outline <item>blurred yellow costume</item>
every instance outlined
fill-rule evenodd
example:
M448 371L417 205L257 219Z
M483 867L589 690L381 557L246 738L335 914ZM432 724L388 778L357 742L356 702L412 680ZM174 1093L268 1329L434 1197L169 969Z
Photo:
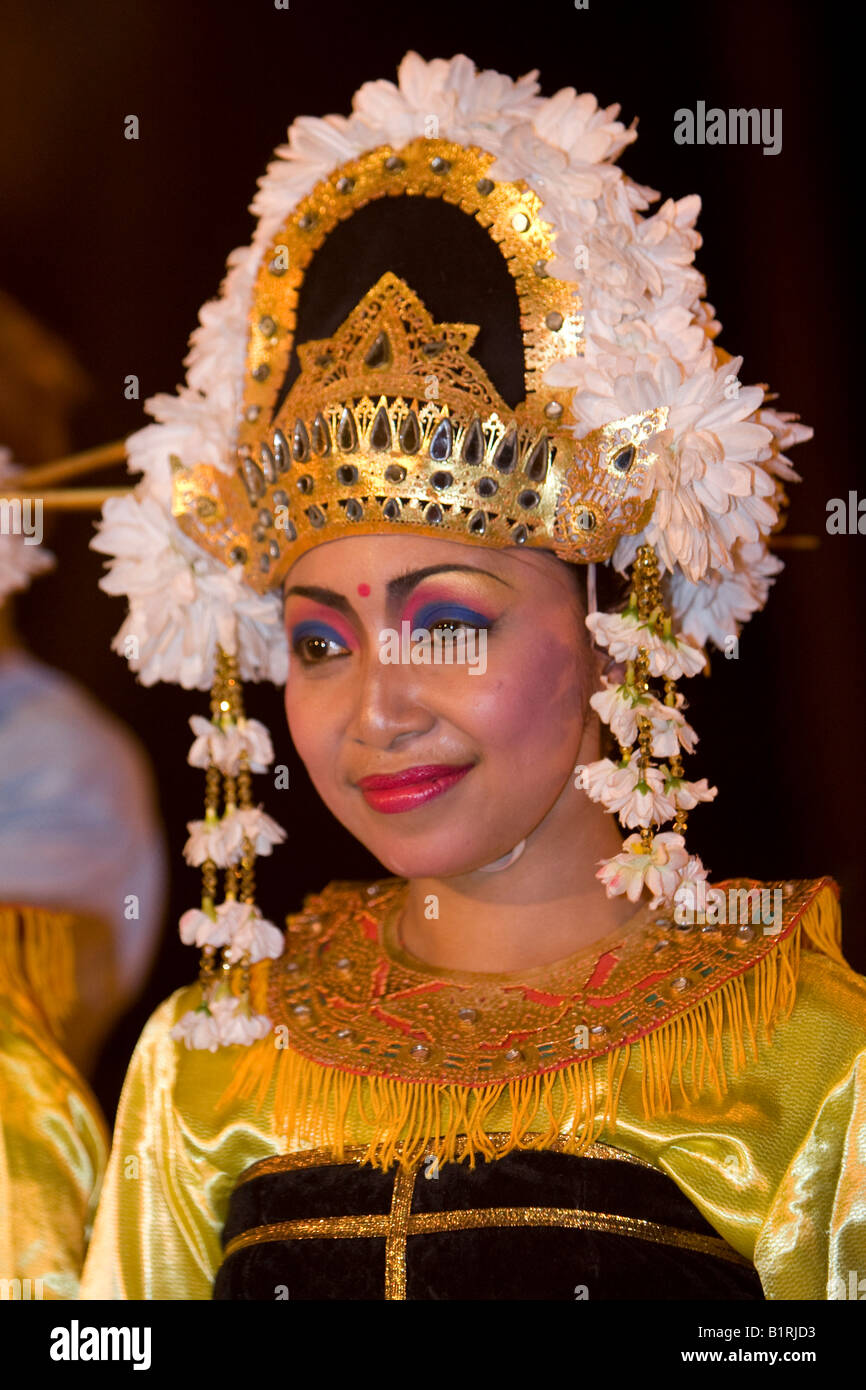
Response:
M0 1299L71 1299L77 1296L79 1278L107 1157L108 1135L96 1100L62 1049L55 1030L72 1005L72 918L66 914L0 904Z

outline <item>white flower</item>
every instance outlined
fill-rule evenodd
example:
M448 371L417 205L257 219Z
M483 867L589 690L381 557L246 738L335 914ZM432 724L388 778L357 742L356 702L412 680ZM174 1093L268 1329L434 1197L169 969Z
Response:
M238 839L236 826L229 817L216 818L187 822L187 829L190 834L183 851L187 863L193 866L199 866L210 859L219 867L226 867L235 862Z
M179 923L180 936L184 944L202 948L207 945L217 948L227 945L231 938L227 922L218 916L212 917L202 909L189 909L181 917Z
M678 884L673 896L675 907L675 918L679 921L693 921L695 913L705 911L707 896L707 870L698 856L691 856L686 866L681 870ZM651 910L661 905L659 902L654 901L650 903Z
M640 624L636 612L632 609L627 609L623 612L606 613L599 611L587 615L584 622L599 646L607 648L613 661L619 663L635 660L641 647L649 648L653 636L645 626Z
M375 143L388 142L398 146L430 131L431 116L437 120L439 138L478 143L487 148L496 141L489 138L507 129L516 120L527 117L538 105L536 73L532 72L517 81L495 71L477 72L474 63L463 54L450 60L436 59L426 63L416 52L408 52L398 70L398 86L384 80L368 82L355 94L353 111L381 136Z
M666 794L670 797L677 809L684 810L691 810L700 802L712 801L716 796L718 792L717 788L709 786L706 778L693 782L670 778L665 785Z
M260 721L243 718L223 729L219 725L194 714L188 722L196 736L188 755L188 763L205 769L211 763L227 775L236 776L240 767L240 754L246 751L249 769L254 772L265 772L273 759L273 749L268 729Z
M655 638L649 648L649 673L654 676L664 676L675 680L684 676L689 677L696 675L706 664L706 653L684 638Z
M698 583L692 584L676 569L670 581L670 601L683 634L698 643L704 644L711 641L720 649L730 653L744 623L765 605L771 585L785 566L762 542L738 542L732 553L733 569L723 574L715 574Z
M264 674L277 681L287 675L288 655L278 595L259 596L243 582L241 566L229 570L196 547L177 526L167 504L154 495L152 478L148 477L130 495L106 500L98 533L90 545L112 557L99 586L110 594L126 594L129 599L129 615L113 642L113 648L125 655L145 685L161 680L176 681L185 688L207 689L213 682L217 646L238 655L241 677L255 680Z
M686 721L682 711L685 701L681 694L677 693L675 707L655 701L651 712L652 736L651 751L654 757L670 758L676 756L681 748L689 753L693 752L698 739L697 734Z
M689 858L683 837L673 832L664 832L653 836L649 852L644 852L639 834L630 835L623 843L623 851L602 863L596 875L602 882L609 898L625 892L630 901L636 902L645 886L653 896L655 907L671 898L679 880L680 871L686 866Z
M219 767L219 759L222 755L222 746L226 737L218 725L198 715L192 715L189 720L190 726L196 736L188 754L187 760L190 765L201 768L206 768L212 763Z
M276 959L282 954L284 947L284 938L282 932L273 924L262 917L258 908L250 908L242 924L235 930L230 948L226 953L226 958L233 963L239 962L246 956L250 964L255 964L266 958Z
M649 710L656 702L650 697L625 684L615 684L603 676L601 690L590 696L590 705L596 710L602 722L609 726L614 736L622 746L627 747L634 743L637 737L638 716L647 716Z
M687 752L692 752L697 741L697 735L685 720L682 709L685 703L684 697L678 693L676 706L670 706L626 684L615 684L603 676L602 681L603 689L590 696L590 703L621 745L628 748L637 740L639 718L649 718L652 731L652 755L658 757L673 757L682 746Z
M586 791L590 799L594 801L601 801L606 787L610 784L611 780L619 770L619 765L608 758L604 758L590 763L578 768L579 776L575 785Z
M689 580L696 582L712 569L729 567L732 546L738 539L754 541L769 533L776 520L774 478L756 461L768 452L771 431L755 422L753 415L764 399L762 387L739 387L737 374L743 362L736 357L718 366L701 358L699 368L687 370L673 358L641 356L633 360L630 372L617 363L617 376L605 371L592 391L578 390L573 404L590 429L612 419L666 402L669 407L667 443L657 448L656 502L651 520L640 535L622 538L613 557L617 569L629 563L640 544L652 544L666 570L678 564Z
M218 1045L239 1045L248 1046L258 1040L267 1036L271 1031L271 1022L267 1016L252 1014L239 998L232 996L224 996L212 1005L217 1031Z
M244 810L235 809L218 818L188 822L189 837L184 848L186 862L196 867L210 858L220 868L237 863L242 856L244 839L250 839L255 855L270 855L273 846L285 840L285 831L258 806Z
M607 810L617 814L622 824L629 828L665 822L674 815L674 806L666 791L662 774L657 768L650 766L642 770L634 757L624 768L617 768L598 789L593 799L601 802Z
M205 1050L216 1052L221 1042L217 1019L206 1003L195 1010L188 1011L172 1029L170 1035L173 1040L184 1043L187 1048L193 1050Z
M706 665L706 654L687 640L671 636L661 638L651 626L641 623L634 609L628 608L622 612L609 613L597 612L586 615L585 622L598 645L607 648L613 661L623 663L636 659L641 648L647 652L650 676L666 676L673 679L697 674Z
M270 855L273 846L283 842L287 833L269 816L259 806L243 810L237 810L224 817L232 851L239 858L241 853L244 838L248 839L252 845L254 853L259 856Z
M222 1046L235 1045L247 1046L271 1033L271 1021L267 1016L252 1013L246 1000L225 993L205 1001L196 1010L188 1011L174 1027L170 1035L173 1040L184 1043L188 1049L215 1052Z
M767 406L756 412L756 421L771 431L772 439L768 457L762 457L761 461L764 468L786 481L799 482L801 478L782 451L794 445L811 439L815 433L812 428L799 423L799 416L790 412L780 412Z

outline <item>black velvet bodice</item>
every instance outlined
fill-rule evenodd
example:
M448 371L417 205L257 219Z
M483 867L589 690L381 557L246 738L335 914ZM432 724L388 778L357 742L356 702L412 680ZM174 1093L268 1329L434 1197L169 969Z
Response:
M356 1160L337 1163L320 1154L267 1159L246 1172L232 1196L223 1236L224 1254L213 1297L224 1300L383 1300L763 1299L756 1270L718 1236L669 1176L622 1152L597 1146L582 1156L553 1151L515 1150L490 1162L437 1164L430 1158L411 1171L392 1167L387 1173Z

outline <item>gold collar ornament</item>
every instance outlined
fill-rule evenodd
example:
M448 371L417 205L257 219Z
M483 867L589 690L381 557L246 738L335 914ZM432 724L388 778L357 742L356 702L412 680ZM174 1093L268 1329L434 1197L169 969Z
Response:
M516 1147L545 1147L556 1138L568 1152L584 1152L608 1124L615 1132L617 1099L632 1051L639 1062L645 1118L650 1119L711 1089L722 1095L735 1075L766 1046L795 1003L801 950L817 950L842 963L837 885L830 879L769 884L743 878L719 884L712 890L723 910L706 910L688 923L644 906L624 928L551 966L500 975L437 969L418 962L401 947L397 930L407 885L395 879L372 885L335 883L307 900L301 913L288 918L286 955L260 970L254 987L258 1003L274 1020L275 1036L254 1047L239 1064L224 1098L273 1095L276 1131L294 1147L325 1147L340 1158L358 1115L376 1117L365 1159L386 1168L394 1161L409 1165L426 1152L452 1162L459 1144L466 1160L494 1156L490 1120L500 1102L510 1102L510 1130L500 1154ZM598 1104L599 1075L607 1077L606 1103ZM749 904L746 914L728 909L737 902Z

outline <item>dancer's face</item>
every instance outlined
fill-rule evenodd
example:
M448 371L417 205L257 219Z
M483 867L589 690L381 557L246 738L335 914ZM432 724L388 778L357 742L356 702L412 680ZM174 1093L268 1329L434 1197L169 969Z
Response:
M545 819L572 775L597 670L573 571L550 554L417 537L359 536L319 545L297 560L287 579L285 615L290 655L285 705L291 736L316 788L333 814L393 873L403 877L450 876L474 871L506 854ZM459 632L450 665L437 635ZM364 779L390 778L414 769L410 777L388 787Z

